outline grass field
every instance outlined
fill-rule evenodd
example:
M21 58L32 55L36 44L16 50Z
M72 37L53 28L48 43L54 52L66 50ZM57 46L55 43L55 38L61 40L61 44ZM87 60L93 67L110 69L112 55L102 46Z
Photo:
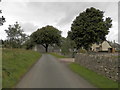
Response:
M0 48L0 89L2 89L2 48Z
M2 86L3 88L7 88L14 87L14 86L20 79L29 69L36 61L40 58L41 54L37 52L28 50L14 49L6 49L2 51L2 75L3 73L2 78L3 78L2 81Z
M68 58L66 56L60 55L56 53L48 53L56 57L57 58Z
M108 79L105 77L101 75L99 75L96 73L82 66L80 66L80 65L75 63L71 63L70 65L69 63L69 66L71 69L72 70L81 76L95 86L99 88L118 88L118 83Z

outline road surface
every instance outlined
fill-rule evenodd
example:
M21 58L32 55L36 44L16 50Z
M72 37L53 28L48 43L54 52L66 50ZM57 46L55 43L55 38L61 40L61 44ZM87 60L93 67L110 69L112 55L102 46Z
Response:
M26 74L20 81L16 86L15 88L94 88L94 87L81 77L79 76L75 73L70 70L66 65L58 61L55 57L48 54L43 54L40 60L38 60L38 61Z

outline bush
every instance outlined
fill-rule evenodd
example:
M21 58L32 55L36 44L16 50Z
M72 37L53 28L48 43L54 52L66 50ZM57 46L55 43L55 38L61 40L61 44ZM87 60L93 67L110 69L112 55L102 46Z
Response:
M80 53L86 53L88 52L84 49L80 49L79 52Z

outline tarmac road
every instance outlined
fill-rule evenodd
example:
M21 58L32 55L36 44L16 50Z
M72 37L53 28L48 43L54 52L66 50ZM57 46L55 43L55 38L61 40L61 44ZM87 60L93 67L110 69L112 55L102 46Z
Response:
M16 86L15 88L94 88L94 87L81 77L77 75L77 74L73 72L64 64L58 61L54 56L47 54L43 54L39 61L25 74L25 75Z

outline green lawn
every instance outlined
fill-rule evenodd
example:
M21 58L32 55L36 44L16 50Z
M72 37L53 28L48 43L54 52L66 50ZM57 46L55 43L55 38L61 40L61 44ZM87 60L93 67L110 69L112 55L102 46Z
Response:
M79 65L80 64L72 63L70 64L69 65L70 69L72 70L81 76L96 87L99 88L118 88L118 83L108 79L107 78L92 71L84 67Z
M60 55L56 53L48 53L56 57L57 58L68 58L66 56Z
M4 51L3 49L2 56L2 75L3 73L2 78L3 78L2 85L3 88L7 88L14 87L14 86L20 79L30 68L36 61L40 58L41 54L37 52L29 50L14 49L10 50L12 49L5 49Z

